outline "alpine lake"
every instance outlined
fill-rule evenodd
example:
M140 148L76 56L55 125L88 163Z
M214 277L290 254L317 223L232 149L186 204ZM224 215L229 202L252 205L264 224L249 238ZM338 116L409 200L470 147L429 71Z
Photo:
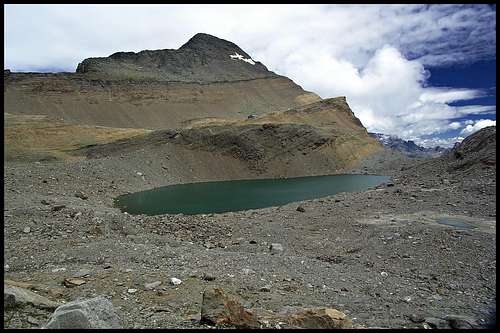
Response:
M390 177L371 175L350 175L337 175L315 176L292 178L264 179L205 182L171 185L139 192L122 195L115 199L115 206L122 211L134 215L142 214L149 215L172 214L181 214L189 215L230 212L276 206L298 201L315 199L332 195L342 192L362 191L388 181Z

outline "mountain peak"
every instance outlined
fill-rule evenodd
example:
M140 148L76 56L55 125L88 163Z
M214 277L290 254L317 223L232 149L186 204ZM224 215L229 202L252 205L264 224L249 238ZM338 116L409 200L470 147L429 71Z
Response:
M214 55L217 54L221 55L228 56L236 53L241 55L246 58L251 58L247 53L242 50L239 46L234 43L217 37L209 34L203 33L197 33L191 38L183 45L178 50L192 50L197 52L201 52L205 54L210 54Z
M88 58L78 65L77 72L109 79L139 79L144 80L149 79L165 81L196 82L205 82L236 81L263 78L278 77L275 73L268 70L262 63L255 61L237 45L229 41L204 33L197 33L177 50L166 49L162 50L147 50L139 52L117 52L106 58Z
M184 45L192 43L207 42L215 42L223 40L215 36L205 33L197 33L187 41Z
M405 140L395 135L386 134L369 132L369 135L376 139L380 142L385 146L393 150L398 151L408 156L413 157L435 157L440 155L447 151L446 149L438 147L427 148L422 146L417 145L414 140Z

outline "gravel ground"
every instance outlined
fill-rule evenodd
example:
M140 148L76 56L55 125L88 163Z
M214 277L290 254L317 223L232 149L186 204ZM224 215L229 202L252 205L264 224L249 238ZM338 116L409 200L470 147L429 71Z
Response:
M52 300L63 302L100 295L110 298L119 313L126 328L193 328L202 327L195 318L199 314L203 289L216 286L240 297L246 306L276 311L286 306L313 306L332 307L344 312L357 324L369 327L405 328L422 327L419 317L468 316L485 326L496 314L496 168L448 172L443 162L408 160L396 155L378 155L351 172L384 174L392 177L392 182L360 193L341 193L334 196L269 208L230 213L189 216L179 215L131 216L112 207L112 199L120 194L181 182L222 179L220 175L194 178L171 168L157 176L146 170L144 178L135 175L140 162L156 157L143 151L119 156L73 162L6 163L4 169L4 279L31 284L29 288ZM51 312L27 306L21 309L4 311L4 328L39 327L47 322ZM444 217L461 219L475 227L465 230L435 222ZM63 281L86 270L85 283L71 288L64 286ZM146 290L144 284L161 280L161 285L155 290ZM270 243L281 243L283 251L272 252L269 248ZM182 279L182 283L176 286L169 284L171 277ZM304 208L304 212L296 211L298 204Z

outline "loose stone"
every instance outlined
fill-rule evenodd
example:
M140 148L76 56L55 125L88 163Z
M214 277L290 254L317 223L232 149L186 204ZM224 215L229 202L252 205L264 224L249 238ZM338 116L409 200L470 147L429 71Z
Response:
M183 281L177 278L174 277L170 279L170 283L173 285L180 285L182 282Z
M272 243L269 248L272 254L283 252L283 246L279 243Z
M151 290L156 288L161 285L162 282L160 281L154 281L156 282L146 283L145 285L145 289L147 290Z

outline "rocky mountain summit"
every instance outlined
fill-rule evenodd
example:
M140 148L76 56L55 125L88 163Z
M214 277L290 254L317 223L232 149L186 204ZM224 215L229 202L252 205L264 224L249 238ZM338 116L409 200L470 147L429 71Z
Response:
M248 80L263 78L275 78L279 76L268 70L262 63L255 61L244 51L234 43L203 33L198 33L178 49L147 50L136 53L132 52L117 52L106 58L90 58L86 59L78 65L76 72L88 74L108 79L151 80L206 83Z
M14 73L4 70L4 111L13 115L47 116L51 119L79 125L102 126L118 128L162 129L183 127L189 122L207 117L221 119L244 119L251 115L257 115L284 110L322 100L317 94L304 90L288 78L271 72L261 63L252 59L250 55L233 43L207 34L197 34L177 50L147 50L139 52L118 52L108 57L85 59L79 64L75 73Z

